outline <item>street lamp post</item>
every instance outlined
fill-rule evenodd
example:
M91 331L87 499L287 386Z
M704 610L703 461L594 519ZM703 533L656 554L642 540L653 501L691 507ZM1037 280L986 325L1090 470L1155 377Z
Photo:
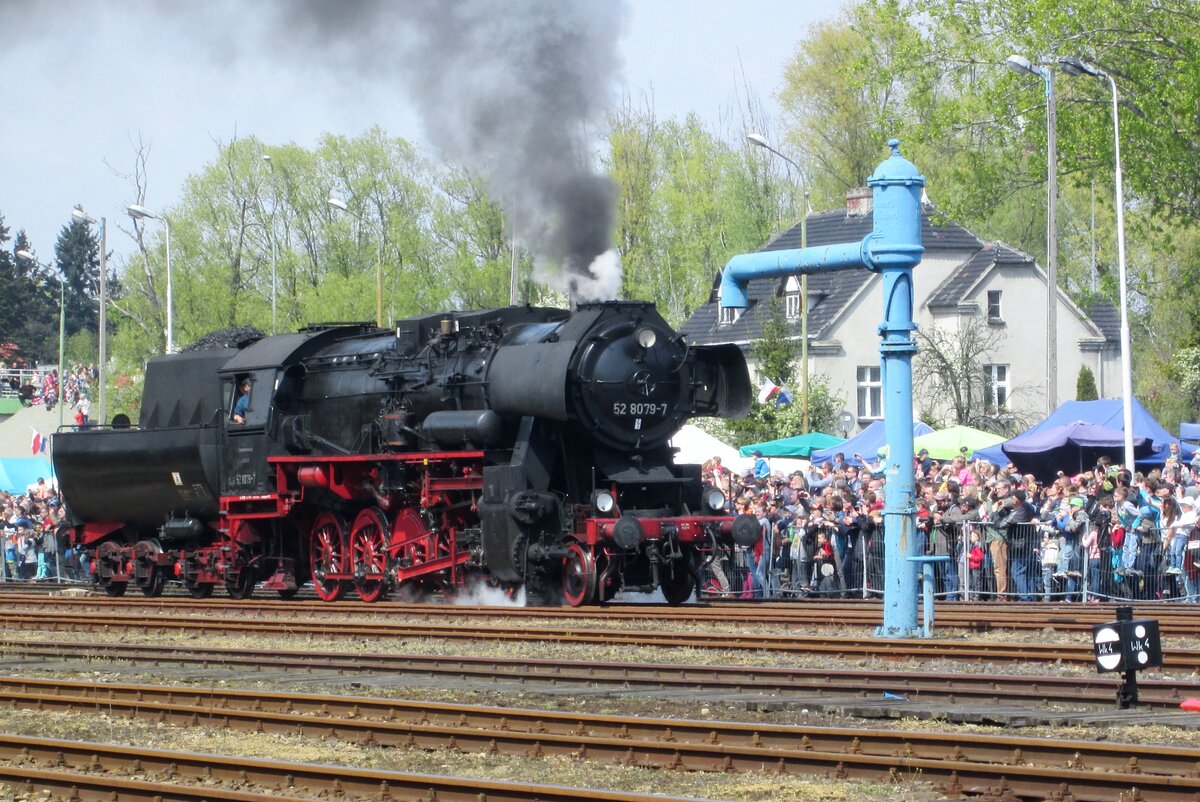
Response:
M148 211L145 207L135 204L127 205L127 211L134 220L145 219L156 219L164 223L166 239L166 354L174 353L173 322L173 300L170 226L168 218L164 214L156 215Z
M276 196L270 217L271 261L271 285L272 323L271 334L277 333L277 252L275 228L275 214L277 210L278 202ZM268 166L272 175L272 182L274 186L274 167L271 154L263 154L261 158Z
M1133 441L1132 401L1133 397L1130 329L1128 315L1128 289L1124 221L1123 183L1120 150L1119 121L1119 98L1117 85L1109 73L1077 58L1063 58L1058 61L1064 71L1074 76L1087 74L1107 81L1111 91L1115 166L1115 200L1117 229L1120 311L1124 445L1124 462L1131 472L1135 469Z
M1047 302L1046 397L1046 414L1051 414L1057 407L1057 271L1058 254L1056 217L1057 197L1057 171L1056 102L1053 71L1048 68L1031 62L1023 56L1014 53L1006 61L1006 65L1016 73L1040 77L1044 80L1047 109L1047 283L1048 287Z
M58 352L58 401L59 415L58 427L60 431L64 425L64 400L63 396L64 378L65 342L65 282L61 272L58 278L60 286L59 345ZM40 262L32 253L24 249L15 251L16 256L27 260L50 271L51 266Z
M382 300L383 290L382 267L382 230L377 243L376 273L377 305L377 326L382 328ZM331 194L327 199L327 203L330 207L349 214L365 225L365 221L361 216L350 210L346 202Z
M808 277L807 273L802 273L800 279L801 353L802 406L802 433L807 434L810 428L808 334L808 294L807 287ZM749 133L746 138L749 142L774 154L796 169L798 174L802 176L803 172L796 162L771 146L765 137L756 133ZM807 224L809 191L804 189L804 207L801 222L801 248L807 248Z
M99 315L98 324L98 390L99 420L103 425L107 420L107 393L106 389L107 377L107 346L106 342L107 332L107 276L106 253L106 218L101 217L99 221L100 239ZM88 215L80 206L76 206L71 213L72 218L91 225L96 224L96 220Z

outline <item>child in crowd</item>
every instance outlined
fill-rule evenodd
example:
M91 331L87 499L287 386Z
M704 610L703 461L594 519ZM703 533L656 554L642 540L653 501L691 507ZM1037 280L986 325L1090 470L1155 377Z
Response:
M968 555L969 581L969 587L972 598L978 598L982 590L984 558L984 550L980 542L980 534L977 528L972 527L970 531L970 543Z
M1054 592L1054 575L1058 567L1059 555L1059 538L1050 531L1046 531L1043 535L1040 548L1043 592L1043 601L1050 601Z

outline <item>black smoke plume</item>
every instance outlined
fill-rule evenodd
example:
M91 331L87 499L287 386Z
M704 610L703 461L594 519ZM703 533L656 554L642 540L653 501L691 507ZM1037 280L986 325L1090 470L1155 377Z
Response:
M406 2L331 2L308 0L279 7L295 29L317 46L317 53L332 52L353 60L358 68L401 83L421 113L428 136L447 158L485 175L492 191L545 272L547 265L562 265L567 280L558 286L584 298L615 298L621 284L616 258L596 259L612 248L616 192L611 180L596 172L590 128L609 111L620 66L616 48L625 18L624 4L610 0L410 0Z
M620 285L620 269L611 247L615 213L615 186L596 171L591 126L602 122L613 101L620 66L617 47L626 16L624 0L225 0L183 4L174 0L127 0L115 6L74 0L0 0L0 26L30 41L63 36L65 27L82 34L118 27L121 16L152 23L157 34L201 44L217 70L253 54L338 76L350 97L364 84L390 86L414 102L430 139L446 158L486 176L493 197L504 206L522 244L533 252L545 279L554 281L553 265L564 269L555 285L585 299L615 297ZM180 72L195 66L179 64Z

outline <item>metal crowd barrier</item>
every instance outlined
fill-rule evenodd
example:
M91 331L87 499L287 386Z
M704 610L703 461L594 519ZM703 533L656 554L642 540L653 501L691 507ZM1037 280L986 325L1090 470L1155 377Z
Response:
M1200 603L1200 534L1187 527L1156 528L1136 527L1115 536L1109 527L1090 528L1076 538L1046 524L1016 524L1000 532L986 522L938 526L918 538L922 554L946 554L952 560L934 566L935 597L944 601L1168 601ZM845 537L830 529L831 558L806 560L801 550L791 548L796 533L771 545L771 559L755 559L752 549L737 547L731 555L721 555L702 566L702 597L737 599L823 597L832 598L869 598L882 595L884 563L882 531L869 536L856 530ZM21 567L24 561L18 535L4 536L0 583L91 584L85 555L58 547L42 551L38 535L39 559L31 569Z
M37 561L33 563L26 562L24 552L20 545L21 535L3 535L3 559L0 563L0 584L10 585L44 583L67 584L91 584L91 575L84 554L60 548L56 540L53 548L45 549L41 548L41 533L34 536L37 541L36 550Z
M1115 537L1109 527L1088 526L1084 532L1074 536L1046 523L1014 524L1000 532L987 522L938 526L920 538L921 553L946 554L952 561L935 567L935 595L939 600L990 601L1182 601L1200 604L1200 534L1193 536L1189 528L1134 528ZM882 577L883 553L868 552L866 587L876 594L870 576Z
M797 533L791 529L785 538L776 535L770 550L771 558L755 557L752 549L736 547L732 556L714 559L703 568L702 596L710 598L748 599L821 597L832 598L867 598L870 578L867 570L868 560L863 558L871 548L871 540L856 530L844 536L830 528L828 535L832 553L828 558L808 560L799 548L791 547L796 543ZM883 575L881 571L875 581L876 592L881 592ZM882 532L878 537L878 547L882 550Z

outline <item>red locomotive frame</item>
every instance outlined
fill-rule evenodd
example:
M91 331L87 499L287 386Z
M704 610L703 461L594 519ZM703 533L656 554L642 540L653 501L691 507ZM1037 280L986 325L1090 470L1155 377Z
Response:
M233 598L248 598L264 568L258 561L275 560L274 570L262 585L285 598L293 597L307 574L321 600L336 601L352 590L365 602L379 601L398 589L455 591L484 573L463 534L479 527L478 503L483 491L484 450L459 451L333 456L276 456L266 460L274 472L274 493L220 497L220 520L206 523L219 534L210 545L166 551L154 539L123 543L105 539L124 526L119 522L86 522L75 533L81 545L99 544L91 567L100 585L112 595L120 595L131 581L148 595L158 595L167 577L179 578L194 597L203 599L222 583ZM622 557L613 537L619 517L597 517L587 505L576 505L573 528L562 544L562 599L573 607L605 600L615 594L617 578L607 569ZM645 542L657 542L671 536L677 543L705 554L713 543L707 529L731 533L732 516L679 516L637 519ZM402 491L384 495L378 491L379 471L388 462L419 466L418 477ZM293 559L263 553L271 528L279 526L278 536L299 538L295 552L307 558L307 565L299 573ZM332 495L357 512L350 518L316 503L311 497Z

